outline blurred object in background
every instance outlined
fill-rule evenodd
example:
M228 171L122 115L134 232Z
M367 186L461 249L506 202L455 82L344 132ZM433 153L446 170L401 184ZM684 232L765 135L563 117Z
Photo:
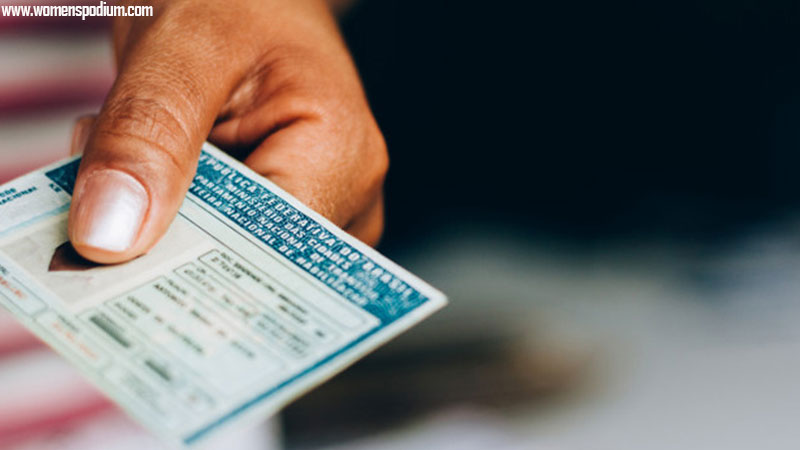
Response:
M297 439L292 445L305 446L362 437L379 431L387 432L399 426L416 423L425 426L420 418L436 417L462 405L482 411L529 409L533 404L543 408L585 384L590 355L585 349L571 348L563 342L546 345L516 330L509 330L505 335L481 336L465 330L458 336L452 333L459 325L438 321L435 331L429 326L427 331L395 344L387 351L378 352L345 376L333 380L325 387L308 394L287 410L284 419L287 434ZM471 329L488 324L474 317L462 317L464 324L472 323ZM508 322L507 310L495 312L495 318ZM315 433L304 433L310 426ZM444 316L453 318L453 312ZM535 320L532 312L528 319ZM432 445L425 448L439 448Z
M327 450L396 450L419 449L454 450L479 450L492 449L515 450L543 450L547 447L536 446L510 431L502 420L486 413L465 408L455 408L450 410L444 411L406 428L345 444L323 447Z
M77 117L98 111L104 97L113 82L113 64L108 34L110 22L107 18L89 18L85 21L74 18L1 18L0 23L0 135L0 183L67 156L73 126ZM15 5L26 3L16 0L1 0L0 4ZM98 2L81 2L88 5L94 5Z

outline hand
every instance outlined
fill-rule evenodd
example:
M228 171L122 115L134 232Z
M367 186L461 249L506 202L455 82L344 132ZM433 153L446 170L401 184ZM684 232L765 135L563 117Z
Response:
M388 163L385 143L366 102L360 81L329 9L323 0L240 0L232 3L215 0L165 0L148 2L156 7L154 17L116 19L113 36L118 76L99 116L78 121L73 139L73 152L84 152L70 211L69 236L76 250L87 259L102 263L120 263L147 252L164 234L177 213L193 177L201 146L207 138L358 238L374 246L383 228L382 186Z

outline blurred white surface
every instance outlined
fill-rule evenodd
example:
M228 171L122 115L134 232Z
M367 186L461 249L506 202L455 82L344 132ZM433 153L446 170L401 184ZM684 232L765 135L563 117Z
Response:
M480 229L447 235L419 252L402 256L400 262L449 294L453 302L448 310L433 319L414 339L431 342L437 334L457 336L478 330L484 334L526 335L539 344L593 355L586 383L560 402L505 413L503 421L532 447L584 450L665 449L792 449L797 447L796 417L800 414L800 326L800 221L787 219L711 245L697 245L691 242L619 242L592 247L569 247L551 242L533 242L510 233L497 233Z
M456 408L444 412L405 429L356 442L323 448L327 450L390 450L425 449L448 450L475 450L496 449L519 450L534 450L547 448L535 446L523 439L523 436L513 432L504 421L484 412Z

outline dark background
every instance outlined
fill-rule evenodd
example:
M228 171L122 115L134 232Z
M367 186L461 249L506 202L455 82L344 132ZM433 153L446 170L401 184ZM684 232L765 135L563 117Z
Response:
M715 239L748 224L787 212L798 205L797 180L800 67L798 55L800 24L797 2L740 0L612 2L579 1L557 2L406 0L364 0L345 17L342 27L365 83L369 98L389 144L392 164L387 184L387 231L382 249L390 252L438 227L450 227L465 222L499 222L527 232L587 241L644 233L695 239Z

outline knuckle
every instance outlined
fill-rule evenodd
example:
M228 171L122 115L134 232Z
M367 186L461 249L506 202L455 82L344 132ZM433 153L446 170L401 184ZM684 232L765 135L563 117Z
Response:
M383 197L379 196L372 208L367 219L367 223L363 225L357 234L357 237L370 246L376 246L380 241L385 229L385 222Z
M376 215L375 219L375 231L372 238L370 245L376 246L380 240L385 230L385 225L384 204L382 196L379 202L379 211Z
M202 7L198 7L196 0L180 1L173 1L165 3L156 25L161 32L180 37L187 41L197 48L203 48L206 53L212 53L218 55L234 55L235 44L243 42L243 33L230 33L232 27L242 27L242 10L231 8L224 2L205 2Z
M367 147L369 166L368 175L370 187L375 190L381 189L383 185L390 166L390 160L387 145L385 139L379 129L375 126L368 141Z
M178 116L163 103L158 100L132 96L122 96L114 99L107 103L105 110L98 123L96 132L98 136L116 140L128 140L146 144L149 150L155 153L154 157L162 157L180 168L190 155L191 142L189 134Z
M108 128L117 132L133 135L168 148L180 148L189 142L188 133L179 117L162 102L154 99L129 96L125 96L107 104L104 124L104 128Z

